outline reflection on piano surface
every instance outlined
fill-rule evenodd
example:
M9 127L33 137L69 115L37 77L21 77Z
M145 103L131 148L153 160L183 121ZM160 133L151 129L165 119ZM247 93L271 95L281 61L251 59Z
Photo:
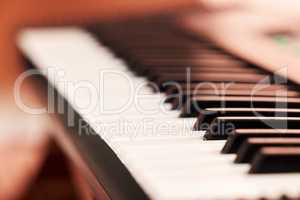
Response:
M155 16L113 21L78 27L73 26L63 27L31 28L25 29L18 35L17 44L22 54L32 69L24 73L29 76L37 68L48 81L48 112L59 114L64 117L64 124L69 131L66 135L111 199L300 199L300 100L298 67L299 59L297 42L300 33L293 25L297 24L298 14L275 20L271 14L258 14L253 11L241 9L237 7L223 10L198 12L197 8L173 14L162 14Z

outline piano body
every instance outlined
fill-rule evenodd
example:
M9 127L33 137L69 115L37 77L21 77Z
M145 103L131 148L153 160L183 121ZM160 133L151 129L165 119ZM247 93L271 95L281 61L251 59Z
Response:
M274 18L274 13L264 13L250 3L247 3L216 11L200 11L196 8L179 12L132 18L79 26L37 27L22 29L17 38L17 45L30 69L21 74L27 77L40 72L44 78L42 83L47 101L47 110L26 110L30 112L48 112L62 129L53 134L69 156L80 167L96 198L121 199L300 199L300 129L298 128L300 119L300 102L298 66L299 60L299 32L297 24L300 17L294 9L283 16Z

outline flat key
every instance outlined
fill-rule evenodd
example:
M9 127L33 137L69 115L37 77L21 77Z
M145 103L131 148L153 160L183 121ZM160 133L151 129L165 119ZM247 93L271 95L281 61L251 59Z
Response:
M233 134L229 135L225 144L222 150L221 149L221 153L228 154L233 153L237 153L242 143L247 139L253 137L261 137L268 138L266 137L287 138L300 138L300 129L236 129Z
M249 116L249 117L253 116L274 117L300 117L300 109L287 109L281 108L283 109L277 108L208 108L201 112L200 112L194 127L194 130L200 130L201 128L200 129L201 124L205 123L210 124L215 118L220 117L224 117L229 116L233 117L240 116Z
M270 97L256 97L234 96L194 96L187 100L185 104L181 109L182 109L181 113L181 117L197 117L199 113L204 111L204 109L209 108L218 108L216 107L224 108L228 107L229 108L259 108L300 108L300 98Z
M291 173L300 172L300 147L263 147L255 156L253 159L249 173L253 174L264 173Z
M174 58L176 59L143 59L139 61L139 63L150 66L167 66L178 65L182 65L186 67L195 65L204 66L218 66L222 67L239 66L244 66L245 64L244 62L234 59L214 59L208 58L188 59L178 59Z
M161 76L154 80L153 81L159 85L162 86L167 83L172 82L182 83L183 82L190 82L194 83L209 82L213 83L216 82L226 82L230 83L234 82L245 83L256 83L265 79L265 80L269 80L269 77L265 75L261 74L233 73L193 73L189 75L180 73L175 73L177 74L165 74Z
M270 91L268 90L264 91L264 90L253 92L254 91L240 90L196 90L192 91L184 91L180 93L173 95L169 95L166 102L171 103L173 109L179 108L179 106L186 102L187 99L192 96L198 96L200 97L206 95L206 96L210 95L215 96L245 96L250 98L253 97L300 97L300 93L296 91Z
M297 91L292 91L284 90L278 91L272 90L274 91L268 90L261 90L257 91L245 90L232 90L227 89L223 90L203 90L185 91L184 90L183 95L192 94L193 96L210 95L230 96L262 96L269 97L267 96L286 97L300 97L300 93Z
M276 138L278 137L273 138L269 137L270 138L249 138L245 141L243 143L237 153L237 156L234 162L237 163L250 163L253 159L255 155L261 148L270 146L275 147L300 147L300 138Z
M213 140L214 139L227 139L228 136L234 134L234 129L251 129L255 128L262 129L271 129L269 128L278 129L295 129L299 128L300 118L298 117L218 117L213 120L211 124L204 128L207 128L206 134L204 136L205 139Z
M192 83L188 84L184 83L180 83L179 85L170 86L166 91L166 95L175 94L185 91L191 91L191 94L193 91L202 90L247 90L249 91L256 90L255 88L258 86L257 83ZM259 84L259 86L260 90L267 91L284 91L288 90L286 86L285 85L273 84Z
M193 66L189 68L181 67L172 68L174 67L163 67L151 68L147 70L145 70L143 75L147 76L150 80L152 80L156 78L165 74L174 74L178 73L183 74L187 74L190 70L190 73L238 73L257 74L262 74L264 73L256 69L251 68L233 67L226 67L222 68L218 67L205 67Z

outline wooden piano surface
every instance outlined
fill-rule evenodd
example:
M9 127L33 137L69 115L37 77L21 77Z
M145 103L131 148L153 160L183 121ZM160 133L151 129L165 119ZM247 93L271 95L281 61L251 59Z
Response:
M178 8L183 9L191 5L195 4L193 0L186 1L178 0L162 0L148 1L128 0L124 1L98 0L82 0L70 1L52 0L42 1L34 0L18 1L2 0L0 3L0 20L2 27L0 31L0 89L1 93L0 104L0 117L1 121L0 130L0 157L1 161L0 174L0 199L19 199L25 193L37 174L42 165L43 160L47 151L47 147L49 143L49 137L48 133L52 131L57 131L57 125L46 115L40 115L36 116L23 113L15 104L13 92L14 83L19 74L23 72L25 68L15 46L15 37L18 30L23 27L32 26L75 24L80 24L88 22L92 20L104 20L137 15L151 14L157 12L166 12ZM25 83L22 88L22 98L27 105L36 106L41 106L45 103L39 98L40 94L39 88L35 87L36 84L30 80Z

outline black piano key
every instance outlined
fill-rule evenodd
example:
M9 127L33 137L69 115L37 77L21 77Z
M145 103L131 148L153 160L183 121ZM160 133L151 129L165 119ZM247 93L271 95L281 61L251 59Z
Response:
M190 50L190 52L187 52L188 49L181 49L184 51L180 51L171 49L163 51L159 49L154 52L155 51L149 52L148 48L146 52L145 53L143 49L138 49L133 51L133 52L137 58L141 61L149 62L158 63L162 64L161 66L159 65L153 65L154 68L164 66L166 65L163 63L170 63L178 65L179 64L183 66L184 67L189 67L182 65L184 60L185 61L189 62L193 60L194 60L197 64L199 60L204 59L211 60L209 59L231 60L236 60L231 57L219 51L216 51L203 47L196 50L194 49ZM180 62L175 62L177 58ZM247 65L243 64L240 66L245 66ZM239 62L234 62L237 63L242 63L241 61ZM233 66L237 66L236 64ZM158 62L161 61L163 62Z
M236 129L233 134L229 135L225 144L221 152L222 153L226 154L231 153L237 153L238 150L243 142L247 139L253 137L261 137L268 138L266 137L289 138L300 138L300 129Z
M300 172L300 147L264 147L254 156L249 173L253 174L264 173L287 173Z
M181 103L185 103L188 98L188 97L195 96L200 96L198 97L205 96L210 96L208 95L215 96L246 96L250 98L253 97L300 97L300 93L296 91L285 90L279 91L263 90L254 92L250 90L230 90L226 89L222 90L212 89L198 89L196 90L185 90L180 93L177 94L179 95L170 95L167 102L172 104L173 109L178 108L180 108Z
M193 96L210 96L208 95L217 96L246 96L250 98L253 97L300 97L300 93L296 91L281 91L283 92L275 91L268 91L270 90L264 91L264 90L253 93L252 91L242 90L204 90L198 89L200 90L196 90L192 91L191 90L185 91L183 91L177 95L171 95L168 99L167 103L171 103L174 110L176 108L180 108L179 105L186 102L187 98Z
M255 96L259 96L266 97L270 96L283 97L300 97L300 93L296 91L283 90L281 91L262 90L258 91L244 90L231 90L227 89L221 90L209 90L197 89L199 90L189 91L185 91L182 93L186 94L186 93L194 95L192 96L210 95L229 96L250 96L248 97Z
M197 66L218 67L216 66L223 67L243 66L245 66L244 62L234 59L214 59L208 58L188 59L175 59L177 58L173 59L166 60L160 59L154 59L140 60L139 63L148 66L153 66L155 67L160 66L164 66L181 65L185 67L192 66Z
M237 163L247 163L251 162L256 153L263 147L271 146L274 147L300 147L300 138L274 138L270 137L268 138L249 138L243 142L243 143L237 153L237 156L234 162Z
M275 117L300 117L300 109L294 109L266 108L208 108L201 112L199 114L197 120L194 127L194 130L200 130L201 128L201 124L206 123L210 124L216 117L220 117L233 116L231 117L240 116L254 116Z
M195 96L188 99L185 104L182 108L181 117L197 117L198 113L203 112L204 109L209 108L215 108L219 107L224 108L224 107L233 108L249 107L250 108L300 108L300 98L296 98L292 97L288 98L282 97L259 97L231 96Z
M165 91L167 95L176 94L183 91L188 91L207 90L246 90L250 91L254 90L257 85L256 83L205 83L188 83L190 84L185 83L181 83L178 85L171 86ZM284 85L274 84L260 84L260 90L267 91L285 91L289 89Z
M174 73L172 74L165 74L158 77L157 79L153 80L156 83L161 87L165 89L164 85L170 82L175 82L179 83L190 82L194 83L209 82L213 83L216 82L225 82L232 83L230 82L249 83L256 83L262 80L263 79L268 79L268 76L267 76L263 74L256 74L234 73L193 73L189 75L180 73Z
M181 73L179 74L196 73L237 73L242 74L240 73L253 74L264 74L258 70L250 68L232 67L228 67L224 68L216 67L191 66L190 68L180 67L175 67L170 66L166 67L162 67L145 69L144 73L140 73L147 77L151 80L154 80L161 76L164 76L164 74L176 74Z
M204 136L205 139L226 139L229 135L234 134L234 130L237 129L253 129L254 127L260 129L271 129L269 128L278 129L295 129L299 128L300 118L296 117L217 117L217 118L213 120L211 124L208 127L205 135Z

